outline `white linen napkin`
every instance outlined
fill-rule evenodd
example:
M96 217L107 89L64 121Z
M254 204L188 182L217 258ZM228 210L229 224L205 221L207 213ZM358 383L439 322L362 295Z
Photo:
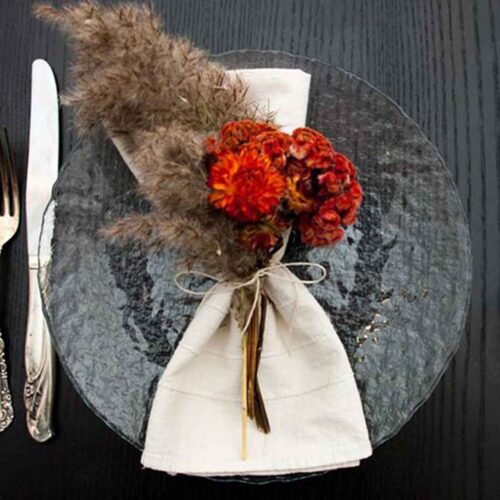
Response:
M263 112L273 112L274 120L284 132L291 133L294 129L305 125L307 112L311 75L301 70L296 69L266 68L264 69L247 69L235 70L226 72L231 76L236 75L248 84L248 98L258 105Z
M267 313L263 347L258 375L271 427L270 435L259 432L253 422L248 422L248 458L241 460L241 331L229 311L233 290L222 285L202 303L159 382L150 416L142 462L145 467L168 472L208 476L243 475L268 475L328 470L358 465L360 459L371 455L371 448L358 391L346 353L325 312L304 285L288 269L278 269L266 280L265 290L270 300Z
M264 288L270 300L267 313L263 347L258 375L271 427L271 434L260 433L252 421L248 421L248 458L241 460L241 332L230 311L233 289L226 284L217 285L214 292L203 300L159 382L150 415L142 461L143 466L173 474L180 473L205 476L244 475L269 475L327 470L358 465L360 460L371 455L371 447L358 390L346 353L327 315L305 286L288 269L278 268L264 280ZM310 76L298 69L272 69L238 70L249 85L251 98L275 113L275 120L288 131L305 124L310 80Z

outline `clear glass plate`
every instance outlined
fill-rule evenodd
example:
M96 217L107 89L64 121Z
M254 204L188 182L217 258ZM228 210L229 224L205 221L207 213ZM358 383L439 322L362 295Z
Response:
M218 55L215 59L229 68L273 67L297 67L313 75L307 123L329 137L337 150L348 155L358 167L365 196L358 223L348 231L346 239L334 248L307 249L294 239L285 258L321 263L328 269L328 279L310 289L329 314L351 360L359 388L372 442L376 446L395 435L430 395L460 343L469 302L471 279L471 253L468 227L454 183L435 147L428 141L418 126L392 101L367 82L332 65L279 52L239 51ZM44 297L46 313L59 358L82 398L105 423L139 449L143 446L148 416L157 383L197 305L197 301L174 287L172 255L169 251L149 256L136 246L117 247L105 240L98 231L118 217L134 209L148 210L147 203L134 194L135 180L110 142L98 132L79 141L65 164L53 192L56 222L52 241L53 253L48 286Z

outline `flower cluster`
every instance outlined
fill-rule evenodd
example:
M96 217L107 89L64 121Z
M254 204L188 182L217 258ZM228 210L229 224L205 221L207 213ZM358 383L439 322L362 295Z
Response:
M241 242L252 251L270 252L278 244L284 231L293 224L298 230L303 242L311 246L334 244L344 237L344 227L354 223L362 200L362 190L356 179L356 169L349 159L336 151L328 140L321 133L309 128L298 128L290 136L267 123L244 120L225 124L218 137L208 137L205 143L209 161L208 184L210 191L209 200L217 208L224 210L228 215L242 224Z

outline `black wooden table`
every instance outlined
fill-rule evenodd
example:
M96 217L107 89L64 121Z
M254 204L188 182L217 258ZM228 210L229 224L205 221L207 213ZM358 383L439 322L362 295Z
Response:
M33 443L25 430L22 398L24 333L27 307L27 258L24 220L15 239L3 249L0 267L0 323L6 339L16 417L11 427L0 436L0 499L48 499L233 498L254 495L258 498L321 498L500 499L500 170L500 0L158 0L154 2L169 31L191 37L197 44L214 52L246 48L277 49L333 62L369 80L399 103L438 147L454 177L470 222L473 246L474 280L471 308L463 345L431 399L398 435L375 451L374 456L359 467L293 483L256 486L214 483L210 480L168 476L139 468L139 452L115 435L83 404L61 369L58 373L58 389L56 405L57 438L44 446ZM60 35L32 19L31 0L0 0L0 122L9 128L22 189L25 183L28 136L31 61L38 56L49 60L62 88L66 85L69 54ZM65 132L71 127L65 115L63 122ZM63 154L68 154L68 139L64 140Z

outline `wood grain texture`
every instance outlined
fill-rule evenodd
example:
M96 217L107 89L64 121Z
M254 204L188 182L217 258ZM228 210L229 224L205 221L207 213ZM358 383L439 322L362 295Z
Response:
M360 468L333 473L295 483L253 487L245 485L215 483L204 479L169 477L139 468L139 453L115 435L85 407L62 372L58 373L57 415L58 438L43 447L31 442L25 429L22 399L23 369L22 363L27 294L27 264L24 221L15 239L5 248L0 261L0 322L6 338L16 414L14 423L0 438L0 499L53 499L224 498L247 497L272 498L491 499L500 498L500 200L500 1L492 0L154 0L168 30L191 37L197 44L215 52L246 48L275 49L330 61L369 80L401 105L439 149L455 179L471 225L474 264L474 280L471 308L463 345L431 399L395 438L380 447ZM32 2L25 0L0 0L0 121L9 127L22 188L25 180L29 116L29 75L32 58L44 57L52 64L61 86L65 85L69 55L60 36L36 21L30 15ZM72 144L67 113L62 119L65 132L64 155Z

